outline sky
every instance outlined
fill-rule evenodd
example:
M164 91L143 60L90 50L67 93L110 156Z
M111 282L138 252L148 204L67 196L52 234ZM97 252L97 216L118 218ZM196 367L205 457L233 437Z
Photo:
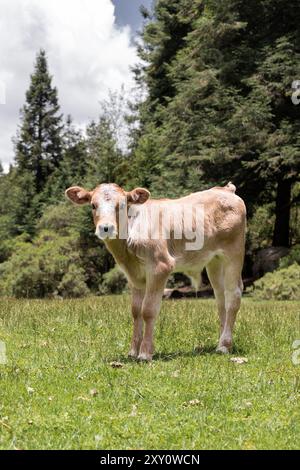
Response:
M134 38L142 23L139 7L142 3L147 7L151 6L152 0L71 0L8 0L0 0L0 160L6 171L14 156L12 139L20 122L19 112L25 101L25 93L28 87L37 51L43 47L47 53L50 72L53 77L53 83L58 89L62 112L66 115L71 114L77 126L83 126L99 115L100 109L99 101L106 98L109 90L118 91L123 84L128 90L134 85L130 69L138 60L134 44Z
M112 0L112 2L115 6L116 21L119 26L124 26L128 24L130 25L134 36L141 26L142 18L139 10L142 3L146 8L150 9L153 2L153 0Z

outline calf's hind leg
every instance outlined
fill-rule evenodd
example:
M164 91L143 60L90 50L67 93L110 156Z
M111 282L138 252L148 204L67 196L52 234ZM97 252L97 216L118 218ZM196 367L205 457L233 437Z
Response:
M207 274L212 287L214 291L214 295L216 300L218 311L220 323L220 336L222 333L225 325L226 317L225 299L224 286L224 264L222 259L218 257L214 257L206 267Z
M224 274L225 307L226 311L226 315L224 327L219 340L217 351L223 353L228 353L232 348L232 335L237 313L240 307L243 285L241 277L242 263L240 260L235 260L233 259L225 265Z

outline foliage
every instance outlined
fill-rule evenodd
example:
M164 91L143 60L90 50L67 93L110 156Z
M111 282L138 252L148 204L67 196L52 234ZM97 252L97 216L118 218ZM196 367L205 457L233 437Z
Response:
M79 185L91 189L103 182L114 182L129 190L138 185L147 187L154 197L176 197L233 180L247 205L249 225L247 244L246 276L252 277L251 266L254 253L263 247L274 246L288 247L300 243L299 205L300 199L300 126L300 107L291 102L292 82L300 76L300 4L283 0L255 0L247 3L235 0L156 0L151 12L143 8L144 24L137 49L142 61L133 69L137 86L129 101L125 90L110 92L107 100L100 102L98 119L89 123L85 129L78 129L69 115L64 119L60 112L58 92L53 85L45 51L38 52L20 116L20 124L15 140L15 161L6 175L0 163L0 269L6 276L0 282L2 295L68 295L57 291L62 279L64 292L94 292L110 292L118 282L117 274L107 274L114 266L114 261L94 235L94 229L89 207L75 209L64 201L64 191L68 186ZM48 268L42 273L34 256L34 249L39 255L39 239L46 230L57 236L57 249L46 244L53 261L52 271L56 272L60 248L70 236L75 245L64 253L71 258L62 264L60 275L49 274L49 286L44 278ZM291 250L288 263L298 259L297 251ZM78 286L72 286L71 275L77 276ZM13 278L13 268L18 271L17 282ZM24 269L22 256L26 257L28 266ZM23 254L19 249L21 243L25 244Z
M290 266L294 263L298 263L296 264L300 265L300 245L295 245L294 247L290 249L290 251L288 255L282 258L281 258L279 266L281 268L286 268Z
M257 207L251 219L249 220L247 230L247 243L248 249L252 254L263 248L270 246L272 242L272 235L274 224L274 204L270 204Z
M137 75L139 81L147 83L149 91L147 99L140 108L143 132L136 144L135 156L143 175L144 162L152 158L152 147L145 147L145 142L154 140L159 151L159 162L150 178L150 188L156 194L160 194L162 187L168 195L175 196L187 191L196 191L213 182L220 184L233 180L237 184L239 193L247 202L249 215L253 212L258 204L276 201L272 244L290 246L290 207L292 187L299 178L300 160L299 147L299 117L300 107L294 106L291 101L292 83L300 74L300 47L298 29L300 14L300 4L278 0L270 5L270 0L256 0L247 4L234 0L191 1L187 0L171 1L160 0L155 3L153 15L147 15L147 23L142 34L144 43L140 50L140 57L146 61L139 69Z
M39 297L37 298L50 297L59 294L59 287L70 295L77 294L80 286L82 292L82 276L78 277L79 286L74 278L73 292L68 278L74 269L70 270L70 265L79 263L80 261L78 250L78 238L75 233L64 236L59 236L55 231L43 230L33 241L33 243L20 241L15 244L13 253L9 260L0 265L0 292L4 295L13 296L18 298L23 297Z
M103 294L121 294L125 289L127 285L127 280L125 276L121 270L116 266L103 275L103 279L100 288L100 293Z
M103 245L94 235L94 228L89 208L75 208L69 202L48 206L36 225L37 234L32 239L26 234L11 238L0 243L0 255L3 259L0 268L1 275L0 284L0 295L32 297L50 297L58 295L64 297L75 297L87 294L92 291L96 294L103 290L110 292L118 291L118 286L122 286L121 276L119 281L116 277L117 286L114 286L114 279L109 277L105 283L105 287L101 288L102 276L112 268L114 263L112 258Z
M254 298L268 300L300 300L300 264L295 263L287 267L279 269L271 273L267 273L260 279L255 282L252 291Z
M122 154L117 145L116 126L121 119L118 115L120 105L115 94L111 95L112 107L106 102L98 122L91 123L88 127L86 136L75 127L69 115L64 123L59 113L57 91L51 84L52 80L49 74L45 51L40 51L37 58L34 71L21 115L21 125L16 142L16 155L15 166L10 168L8 174L0 174L0 245L1 295L33 297L54 296L80 296L91 292L98 292L103 274L111 269L114 264L111 256L95 236L90 208L75 208L68 202L64 202L64 192L67 187L74 185L86 185L91 188L102 182L113 181L122 183L128 172ZM43 238L47 232L49 237Z
M62 125L56 88L52 86L52 78L49 74L45 50L41 50L37 56L34 72L31 76L31 80L29 88L26 94L26 102L21 112L21 117L22 121L16 140L16 161L19 173L29 172L33 177L33 184L37 193L41 192L48 178L59 164L61 156L62 146L61 137Z
M42 216L37 223L37 230L52 230L56 233L62 235L67 235L70 231L78 229L80 225L80 219L81 215L80 211L76 211L72 205L66 202L58 205L49 205L45 210Z
M89 160L89 180L93 187L99 183L99 181L114 182L118 177L116 173L119 154L116 148L109 122L105 117L101 117L98 123L94 122L91 123L87 130L88 138L88 149L90 157Z
M90 292L86 284L86 276L83 268L79 267L74 264L70 264L67 271L62 278L62 279L57 288L57 293L64 298L68 298L72 297L74 298L87 296Z
M58 166L49 178L43 192L48 204L60 202L67 187L75 185L81 185L86 176L88 167L88 154L87 143L83 136L82 132L76 129L72 121L71 116L68 116L65 123L62 136L62 156Z

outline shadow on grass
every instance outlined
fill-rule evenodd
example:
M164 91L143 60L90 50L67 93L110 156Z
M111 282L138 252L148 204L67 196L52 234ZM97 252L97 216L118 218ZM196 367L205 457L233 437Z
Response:
M199 348L195 348L194 350L190 351L184 351L164 352L158 353L154 355L153 359L156 361L162 361L164 362L173 360L177 358L190 358L203 355L214 354L216 353L216 349L215 345L209 345Z
M159 352L153 355L153 361L157 362L162 361L160 362L165 362L174 360L178 358L190 358L199 356L212 355L221 355L216 352L216 345L215 344L211 345L206 345L202 347L197 347L191 351L185 351L163 352ZM245 351L241 348L237 346L234 346L232 351L230 355L244 355ZM122 363L128 363L139 362L136 360L128 357L124 355L118 358Z

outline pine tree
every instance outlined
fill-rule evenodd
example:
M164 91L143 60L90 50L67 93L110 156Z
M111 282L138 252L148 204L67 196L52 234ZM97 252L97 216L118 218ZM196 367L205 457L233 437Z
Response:
M120 165L122 161L122 157L120 152L117 148L117 144L114 138L110 123L107 117L101 116L98 122L92 122L87 129L87 144L89 159L88 157L87 177L89 185L93 186L102 183L121 183L122 179L122 174L120 171Z
M60 163L58 167L49 178L45 186L43 193L47 200L56 203L60 201L67 187L74 185L82 185L85 179L88 167L88 163L87 144L86 140L83 136L81 131L76 129L73 123L71 116L67 116L62 135L62 155Z
M235 57L242 58L243 52L251 49L252 65L246 68L247 73L241 73L240 83L229 82L233 88L234 102L225 122L218 128L222 137L218 142L223 145L222 151L211 151L212 161L207 166L207 174L211 173L213 168L218 167L222 169L224 175L232 174L236 181L243 181L245 199L257 204L264 201L273 201L275 196L275 223L273 237L273 246L290 246L290 217L293 185L299 180L300 162L300 109L292 104L291 97L293 80L300 75L300 39L299 32L300 10L299 2L291 2L287 4L282 0L258 0L245 6L243 3L232 0L227 0L227 6L245 26L241 45L237 47ZM228 155L228 159L223 158L224 152ZM253 191L253 181L255 181L255 191Z
M154 3L154 8L152 13L143 8L141 11L146 21L144 29L142 33L142 43L138 48L139 55L145 65L139 66L135 68L136 81L144 86L146 84L149 95L144 106L142 106L141 111L145 110L145 115L142 111L141 118L143 124L147 119L149 112L152 117L152 121L160 122L159 113L160 107L166 105L169 99L174 96L175 90L174 82L169 76L169 71L178 52L184 45L185 37L191 29L191 20L203 10L203 5L202 0L160 0Z
M77 184L84 179L87 169L87 145L81 131L76 129L73 123L71 116L67 116L67 118L63 134L63 158L60 167L60 172L67 180L65 180L65 184L72 181Z
M273 236L273 246L290 246L290 217L292 201L292 190L295 183L300 180L300 108L292 104L291 97L292 90L291 85L295 76L300 76L300 38L290 25L286 35L280 37L272 44L265 47L263 51L264 54L256 72L248 82L252 90L243 103L243 108L248 107L249 111L254 105L260 114L265 107L264 103L268 103L267 112L264 116L264 127L267 131L262 149L255 160L251 160L246 167L255 177L267 183L272 183L275 188L275 214L276 218ZM254 112L252 117L258 114ZM300 22L300 11L298 17Z
M292 1L287 4L284 0L255 0L246 3L241 0L210 0L195 2L169 0L166 13L166 1L158 0L155 7L155 13L145 28L144 41L145 58L148 62L140 73L139 80L145 80L149 89L148 97L141 107L141 120L146 123L142 137L136 146L136 157L142 161L148 158L146 153L140 158L140 150L148 152L144 144L147 137L156 143L159 153L159 171L154 173L150 188L158 192L162 184L169 195L198 190L207 185L226 183L230 178L235 181L251 212L251 208L260 203L276 200L276 220L274 230L273 245L289 245L289 224L292 186L299 178L300 157L299 152L299 108L291 103L291 84L300 74L300 38L299 34L300 2ZM190 25L179 43L175 35L171 58L165 48L166 30L170 35L168 41L172 41L172 35L183 22ZM158 89L164 90L164 83L171 92L159 97ZM148 155L152 158L153 148Z
M37 55L36 61L29 88L26 94L26 102L21 112L21 123L15 144L16 150L16 164L18 168L18 173L22 175L25 172L32 174L36 193L41 193L48 178L59 165L62 153L62 142L61 138L62 128L62 118L59 112L60 108L58 103L57 90L52 84L52 78L49 74L45 50L41 50Z

